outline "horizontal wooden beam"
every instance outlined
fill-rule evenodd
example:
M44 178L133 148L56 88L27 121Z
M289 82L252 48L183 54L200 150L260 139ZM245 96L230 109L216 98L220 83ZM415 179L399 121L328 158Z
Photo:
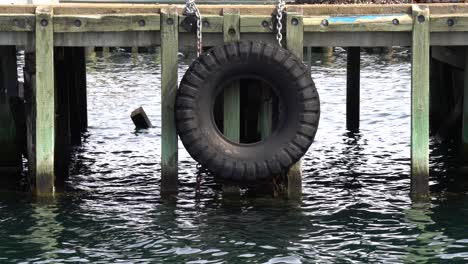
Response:
M411 31L411 5L287 5L286 10L294 11L303 14L305 32L402 32ZM49 6L54 9L54 32L110 32L133 31L158 31L160 26L158 22L161 9L169 5L160 5L100 4L62 4ZM204 25L204 33L221 33L223 24L222 9L233 7L239 10L241 18L240 31L245 33L249 32L268 33L273 32L273 26L272 15L276 8L272 5L199 5ZM428 6L433 16L430 22L430 32L463 32L468 31L468 4L432 4ZM15 31L34 31L34 5L0 5L0 31L4 32ZM180 24L185 19L183 15L184 5L173 5L180 17ZM180 32L188 32L185 28L179 27Z
M288 4L285 11L295 11L299 9L304 16L328 15L332 16L339 15L355 15L378 14L391 14L402 13L411 14L411 4L397 4L393 5L383 4L362 4L340 5L300 5ZM54 8L54 14L58 15L99 14L132 13L160 13L161 9L171 6L177 8L178 14L182 14L185 5L149 4L97 4L83 3L67 4L64 3L50 6ZM237 5L233 4L221 5L203 5L199 4L198 7L203 15L222 15L223 8L235 8L239 9L240 15L262 15L271 15L275 10L275 5ZM440 4L428 4L432 14L436 15L441 14L468 13L468 6L466 3L444 3ZM35 5L0 5L0 13L4 14L19 13L25 13L34 14Z
M160 14L143 14L116 14L94 15L54 15L54 32L111 32L134 31L160 31Z
M459 13L457 14L449 14L435 15L431 15L430 22L430 32L441 32L464 31L468 31L468 14L466 13L463 14Z
M240 31L245 33L250 32L269 33L273 32L273 25L272 16L270 15L243 15L240 19Z
M19 31L19 32L23 31L27 32L30 31L34 31L35 25L35 15L31 14L0 14L0 31L6 32L13 31Z
M383 32L391 32L412 31L412 19L411 15L404 13L400 14L369 15L349 16L324 16L304 17L304 32L356 32L360 31Z
M206 15L202 17L202 32L217 33L222 33L223 31L223 16L219 15ZM186 22L183 21L188 18L185 16L179 16L179 32L189 32L191 31L186 30L184 26L182 25Z

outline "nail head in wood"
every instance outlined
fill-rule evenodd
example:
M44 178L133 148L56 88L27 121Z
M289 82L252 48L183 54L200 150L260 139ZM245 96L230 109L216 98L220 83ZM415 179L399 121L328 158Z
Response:
M44 19L43 18L40 22L41 26L45 27L48 26L48 20Z
M447 25L450 27L454 26L455 22L453 19L448 19L447 21Z
M174 20L172 18L168 18L166 21L167 24L169 25L173 25L174 24Z
M418 17L417 18L419 23L421 23L425 22L425 16L423 15L418 15Z

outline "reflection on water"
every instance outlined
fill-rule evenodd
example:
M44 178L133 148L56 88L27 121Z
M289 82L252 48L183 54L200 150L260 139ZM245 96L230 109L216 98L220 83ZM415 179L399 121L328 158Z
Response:
M316 53L312 58L312 73L321 97L321 123L315 141L303 161L304 177L304 196L300 204L266 198L223 199L220 189L210 176L203 173L203 181L197 196L195 175L200 171L180 143L180 194L172 200L161 199L159 192L160 176L160 66L154 54L140 54L136 56L118 51L105 58L97 56L88 60L89 130L82 145L74 150L71 175L67 183L67 193L48 203L33 203L13 197L0 197L0 263L55 263L68 262L115 263L119 261L129 263L311 263L363 263L370 262L413 263L449 261L462 263L468 261L468 198L464 193L453 194L446 191L446 156L453 150L433 145L432 167L434 171L431 183L437 190L432 201L426 204L411 204L409 197L409 146L410 78L409 55L406 50L397 50L390 59L379 55L362 54L361 131L352 135L345 130L345 52L339 49L335 56L325 59ZM128 114L140 105L144 107L155 128L136 133ZM182 76L191 59L183 58L179 69Z

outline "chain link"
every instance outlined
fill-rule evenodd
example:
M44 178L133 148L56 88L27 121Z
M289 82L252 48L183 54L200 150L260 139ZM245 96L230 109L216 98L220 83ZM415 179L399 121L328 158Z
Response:
M276 27L277 31L277 35L276 38L280 47L282 47L282 41L283 37L282 32L283 25L282 24L283 13L286 5L285 0L278 0L276 14L277 23Z
M198 58L201 54L203 50L202 39L202 19L201 14L199 10L196 5L195 0L187 0L186 2L186 6L184 12L185 15L195 15L197 19L197 56Z

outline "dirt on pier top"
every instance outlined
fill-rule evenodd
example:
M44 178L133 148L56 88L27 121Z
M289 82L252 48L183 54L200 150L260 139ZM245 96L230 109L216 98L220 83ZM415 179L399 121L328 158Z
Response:
M300 4L393 4L424 3L459 3L468 2L465 0L296 0L295 3Z

